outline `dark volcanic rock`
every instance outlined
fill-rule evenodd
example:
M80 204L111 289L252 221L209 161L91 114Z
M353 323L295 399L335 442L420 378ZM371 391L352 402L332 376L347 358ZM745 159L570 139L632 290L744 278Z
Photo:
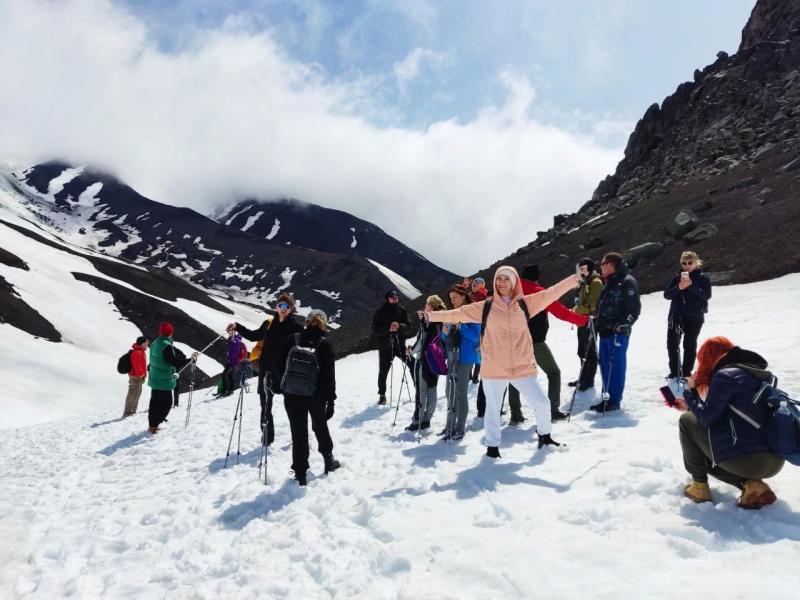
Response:
M666 229L668 234L677 239L681 238L686 233L694 229L698 225L699 220L695 214L688 210L683 209L679 212L670 223L667 224Z
M639 263L647 259L652 259L657 257L663 252L664 248L663 244L656 242L646 242L646 243L638 245L626 251L623 256L624 260L628 263L631 268L637 267Z
M719 233L717 226L713 224L703 224L686 234L683 239L690 243L697 243L711 238Z
M13 286L0 275L0 330L3 324L8 324L32 335L53 342L60 342L62 338L60 332L46 319L37 311L20 298Z

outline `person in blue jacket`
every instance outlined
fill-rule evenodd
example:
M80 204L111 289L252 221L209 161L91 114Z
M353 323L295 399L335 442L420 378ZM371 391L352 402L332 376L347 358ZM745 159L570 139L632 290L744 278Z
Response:
M464 323L460 324L443 324L440 339L444 340L446 346L448 371L446 382L446 397L448 401L447 421L444 430L439 434L446 440L460 440L464 437L468 410L468 385L471 379L472 370L475 364L480 364L479 344L480 340L480 323ZM454 309L470 303L470 292L465 285L455 284L449 290L448 295Z
M684 488L685 495L695 502L712 501L708 480L710 475L741 490L738 506L753 510L772 503L776 500L775 494L763 480L778 474L785 462L784 458L771 451L761 430L753 425L763 421L762 404L752 402L764 382L772 383L774 377L767 369L767 360L754 352L737 347L727 338L718 335L705 341L699 351L697 372L688 379L683 399L676 398L675 408L684 412L679 421L680 437L684 464L693 481Z
M704 322L704 317L708 309L708 302L712 295L710 278L702 269L702 262L694 251L686 251L681 254L680 260L681 270L670 282L664 292L664 297L671 302L668 319L667 346L669 365L669 374L667 378L671 385L677 384L678 380L688 378L693 370L696 356L697 340ZM683 359L680 361L679 348L683 337Z

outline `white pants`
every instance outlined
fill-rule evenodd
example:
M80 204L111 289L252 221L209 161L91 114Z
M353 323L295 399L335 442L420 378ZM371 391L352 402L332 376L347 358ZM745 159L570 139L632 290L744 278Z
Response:
M542 435L551 433L551 414L550 401L541 389L535 376L530 376L525 378L511 380L493 379L483 379L483 386L486 398L486 408L484 418L484 435L487 446L500 446L501 440L501 422L500 415L503 396L508 384L513 384L523 397L527 399L535 412L537 432Z

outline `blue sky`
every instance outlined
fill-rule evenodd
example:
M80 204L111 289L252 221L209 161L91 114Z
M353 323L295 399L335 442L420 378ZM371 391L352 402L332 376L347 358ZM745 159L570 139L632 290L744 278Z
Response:
M588 1L360 0L356 1L278 0L0 0L0 55L5 59L0 91L0 162L19 167L54 158L106 169L149 198L209 213L241 198L271 199L291 197L352 213L375 224L443 267L466 276L521 248L553 224L553 214L574 212L590 198L599 181L615 170L631 130L650 104L661 101L723 50L734 53L754 0Z
M594 135L602 143L616 147L627 139L628 130L651 104L672 93L680 82L691 79L694 69L712 63L718 50L734 53L755 0L675 0L671 2L636 0L535 0L521 1L419 0L318 2L314 0L119 0L122 4L145 20L163 48L176 51L191 43L197 31L221 28L232 18L247 29L269 31L292 59L319 66L327 77L345 81L372 80L377 124L423 128L432 122L449 119L471 120L485 105L500 102L506 91L497 78L500 72L510 70L527 78L537 90L533 113L542 121ZM397 71L406 60L409 69Z

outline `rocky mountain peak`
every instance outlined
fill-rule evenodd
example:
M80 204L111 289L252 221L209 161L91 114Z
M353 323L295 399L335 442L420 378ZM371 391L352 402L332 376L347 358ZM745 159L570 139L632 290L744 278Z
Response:
M746 50L766 41L780 42L788 39L800 29L800 0L759 0L756 4L747 23L742 32L742 40L739 51Z

